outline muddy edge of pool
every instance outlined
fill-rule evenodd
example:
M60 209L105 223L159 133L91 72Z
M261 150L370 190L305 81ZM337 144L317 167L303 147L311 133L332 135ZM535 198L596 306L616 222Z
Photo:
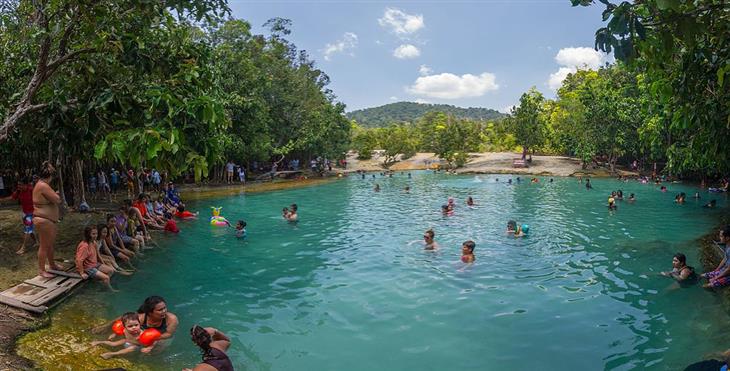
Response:
M24 334L41 329L50 324L50 313L36 317L24 311L1 305L0 310L0 371L11 370L37 370L32 361L18 355L16 351L16 340ZM0 269L0 288L5 289L33 275L35 264L35 248L29 248L29 252L20 257L14 254L20 235L17 226L17 206L13 204L12 207L0 207L0 242L0 253L3 257ZM245 187L239 185L229 186L220 186L182 187L181 191L186 198L197 200L209 198L304 187L317 185L337 180L337 178L311 179L252 184ZM103 218L105 212L114 212L116 203L95 202L96 211L88 214L69 213L59 228L58 246L56 250L59 256L72 256L78 239L78 231L92 219ZM715 246L713 242L717 237L717 230L730 222L730 211L719 217L718 225L697 241L700 252L700 262L704 271L714 269L722 258L721 252ZM719 291L726 311L730 312L730 290Z
M50 324L50 317L46 315L35 317L24 311L15 309L7 306L0 307L0 370L37 370L32 361L17 354L16 349L16 340L25 333L34 331L42 328Z

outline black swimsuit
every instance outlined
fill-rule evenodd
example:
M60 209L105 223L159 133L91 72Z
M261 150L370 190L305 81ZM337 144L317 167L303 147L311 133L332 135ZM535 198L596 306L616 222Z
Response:
M147 314L145 313L142 325L141 326L142 329L145 330L149 328L154 328L158 330L161 334L163 334L167 332L167 328L166 317L162 319L160 326L155 327L147 324Z
M208 365L214 368L219 371L233 371L234 369L232 364L228 356L222 351L216 348L211 347L211 352L210 356L203 358L203 363Z

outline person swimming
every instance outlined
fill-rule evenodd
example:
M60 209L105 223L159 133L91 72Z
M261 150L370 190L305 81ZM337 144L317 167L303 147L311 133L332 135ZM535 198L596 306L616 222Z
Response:
M235 233L236 237L241 238L247 237L246 236L246 230L245 228L247 224L244 220L239 220L236 225L235 227L236 231Z
M475 203L472 197L473 196L469 196L466 201L466 204L469 206L475 206Z
M715 208L716 206L716 200L714 199L708 203L703 206L705 208Z
M410 193L410 186L406 186L404 190L405 193Z
M424 250L436 250L440 247L438 243L434 240L435 236L435 232L431 229L425 231L423 236L424 240Z
M629 197L628 201L632 203L635 202L636 198L635 200L635 194L633 193L631 193Z
M615 201L614 194L611 194L608 198L608 209L611 210L616 210L617 208Z
M373 188L374 192L380 192L380 187L378 183L376 183L374 189Z
M442 214L445 216L452 216L454 213L453 209L450 209L448 204L443 204L441 207Z
M462 243L462 252L461 261L468 264L473 263L475 260L474 251L475 247L475 243L471 240L468 240Z
M673 268L671 271L661 272L662 276L670 277L674 279L679 282L689 282L697 280L698 276L695 272L694 268L686 264L686 256L681 253L677 253L673 256L672 263Z
M506 233L509 234L514 234L516 229L517 223L513 220L511 220L507 222L507 228Z
M589 190L593 188L592 186L589 178L586 178L585 185L586 189Z

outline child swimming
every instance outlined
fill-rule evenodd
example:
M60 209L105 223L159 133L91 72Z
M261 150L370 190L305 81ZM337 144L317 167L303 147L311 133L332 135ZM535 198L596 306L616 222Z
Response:
M127 312L120 318L124 326L124 338L116 341L95 341L91 342L91 346L102 345L113 347L123 346L123 348L114 352L107 352L102 354L101 358L108 359L112 357L129 354L136 351L141 344L137 340L142 332L138 314L133 312Z
M448 204L445 204L441 206L441 208L442 214L445 216L452 216L454 212L453 209L450 209Z
M611 194L608 198L608 209L611 210L616 210L617 208L616 204L615 203L614 194Z
M469 241L465 241L462 245L462 252L461 261L464 263L468 263L466 264L472 263L475 261L475 257L473 253L473 252L475 248L475 243L471 240L467 240Z
M247 224L244 220L239 220L236 225L235 227L236 231L235 235L239 238L243 238L246 237L246 232L245 228Z
M506 233L509 234L514 234L515 232L516 227L517 223L515 221L511 220L507 222L507 229Z
M284 207L282 210L282 216L283 218L288 220L289 215L290 213L288 207Z

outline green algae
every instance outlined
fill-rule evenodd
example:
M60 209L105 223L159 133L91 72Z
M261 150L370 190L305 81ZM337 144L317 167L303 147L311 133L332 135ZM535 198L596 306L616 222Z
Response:
M27 334L20 338L17 344L17 353L21 356L32 359L38 369L52 371L62 371L71 370L75 371L120 368L127 370L143 371L152 370L148 367L135 364L128 359L121 358L103 359L100 355L109 349L103 346L91 346L90 343L95 340L103 340L109 333L94 335L90 329L104 324L107 320L99 316L101 306L97 304L83 303L79 301L67 303L51 314L51 325Z

